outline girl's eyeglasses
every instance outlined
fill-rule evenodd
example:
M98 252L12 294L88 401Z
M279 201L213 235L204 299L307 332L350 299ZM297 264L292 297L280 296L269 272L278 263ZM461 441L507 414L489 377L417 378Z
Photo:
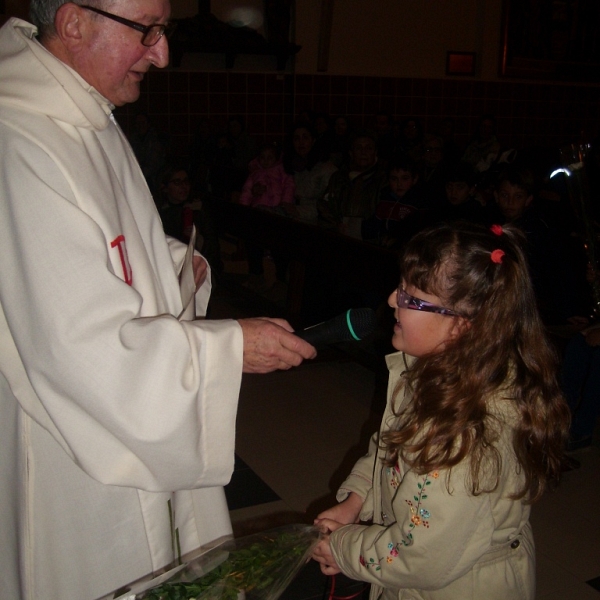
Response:
M456 312L450 309L444 308L410 295L400 286L397 289L397 304L398 308L404 308L426 312L436 313L448 316L452 316L456 317L461 316Z

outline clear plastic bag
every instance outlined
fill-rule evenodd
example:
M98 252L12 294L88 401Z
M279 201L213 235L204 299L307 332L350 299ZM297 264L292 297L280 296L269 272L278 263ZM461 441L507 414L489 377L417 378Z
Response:
M308 559L313 548L319 538L318 530L309 525L293 524L240 538L228 540L175 570L145 586L145 590L126 598L138 600L277 600Z

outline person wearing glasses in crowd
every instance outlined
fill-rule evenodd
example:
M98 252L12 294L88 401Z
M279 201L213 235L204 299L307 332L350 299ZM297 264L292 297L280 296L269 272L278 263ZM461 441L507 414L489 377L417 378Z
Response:
M162 171L158 178L159 195L155 199L164 230L167 235L188 244L192 238L194 227L196 232L195 241L195 247L210 264L213 284L217 282L223 270L223 265L215 220L210 203L203 199L201 195L193 194L188 166L178 161L171 161Z
M60 0L31 0L31 23L11 18L0 31L0 455L1 597L13 600L90 600L112 595L113 591L172 563L174 559L232 532L223 487L233 470L235 418L242 372L262 373L290 368L315 355L315 349L295 335L284 320L261 319L209 321L193 319L205 312L210 293L210 268L201 256L165 234L143 175L111 110L138 99L141 83L149 68L167 66L170 6L168 0L87 0L86 5Z
M480 598L533 600L535 596L535 550L529 519L530 507L559 476L570 415L556 380L557 360L544 332L529 279L518 228L452 223L442 224L421 231L407 244L400 264L402 281L387 301L396 315L392 343L397 352L386 357L390 375L387 405L379 434L372 438L368 454L359 460L337 493L338 504L320 514L315 522L325 534L312 554L327 576L341 572L353 579L371 583L371 599L458 600Z

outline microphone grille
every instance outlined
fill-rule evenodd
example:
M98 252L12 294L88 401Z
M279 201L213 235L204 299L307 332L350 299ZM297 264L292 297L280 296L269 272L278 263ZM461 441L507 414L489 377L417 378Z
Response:
M348 324L355 336L360 340L374 332L376 325L376 318L375 311L370 308L358 308L356 309L350 309L347 313Z

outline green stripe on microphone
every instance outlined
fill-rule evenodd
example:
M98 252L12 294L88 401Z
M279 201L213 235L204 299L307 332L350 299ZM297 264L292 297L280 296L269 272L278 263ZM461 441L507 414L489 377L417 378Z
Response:
M353 328L351 323L350 316L351 309L349 309L346 314L346 317L348 329L355 340L360 341L360 337L357 336Z

